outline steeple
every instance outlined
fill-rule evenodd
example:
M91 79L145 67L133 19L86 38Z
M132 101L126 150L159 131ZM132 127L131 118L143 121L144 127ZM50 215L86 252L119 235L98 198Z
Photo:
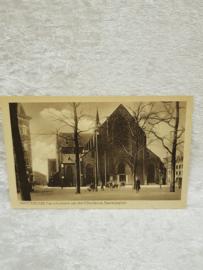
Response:
M99 115L98 110L98 106L97 108L96 117L95 128L98 128L100 125Z

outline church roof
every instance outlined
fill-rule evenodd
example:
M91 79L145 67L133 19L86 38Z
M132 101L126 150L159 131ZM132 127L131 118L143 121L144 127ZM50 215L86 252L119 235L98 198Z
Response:
M123 104L121 104L110 114L111 115L107 117L107 120L105 120L100 126L100 127L105 124L108 119L114 116L115 114L119 113L121 114L129 120L134 120L133 116L132 116L128 110L127 110Z

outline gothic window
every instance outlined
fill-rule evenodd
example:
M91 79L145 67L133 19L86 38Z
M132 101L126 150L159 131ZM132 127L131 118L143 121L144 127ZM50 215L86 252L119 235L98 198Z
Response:
M89 163L86 167L86 184L89 184L94 183L94 175L93 166L90 164Z
M90 164L89 163L86 167L86 174L89 175L93 175L93 166Z

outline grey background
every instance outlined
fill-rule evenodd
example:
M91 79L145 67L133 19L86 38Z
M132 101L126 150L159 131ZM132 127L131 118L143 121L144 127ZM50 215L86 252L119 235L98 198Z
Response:
M0 127L0 269L42 269L157 269L203 269L203 208L202 204L203 194L202 170L203 164L202 122L203 110L203 93L202 89L203 79L203 4L202 0L168 1L131 1L107 1L103 0L91 1L56 1L0 0L0 95L154 95L194 95L195 100L194 107L189 184L187 210L40 210L10 210L5 154L1 124Z

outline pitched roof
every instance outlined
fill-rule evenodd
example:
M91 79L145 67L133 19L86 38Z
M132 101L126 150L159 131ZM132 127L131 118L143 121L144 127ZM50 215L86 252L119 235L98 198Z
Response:
M59 132L58 137L59 146L64 147L75 147L74 136L74 134L72 133L60 133ZM79 146L80 147L84 147L86 143L87 143L89 139L92 135L92 133L81 133L78 138Z
M26 114L24 109L21 103L18 103L17 110L18 116L25 117L23 118L31 119L31 117Z
M125 107L123 104L121 104L106 118L108 119L112 117L113 117L113 115L119 112L120 113L125 117L126 117L130 120L133 120L134 119L132 115L130 113ZM107 121L106 119L100 126L100 127L104 125Z

